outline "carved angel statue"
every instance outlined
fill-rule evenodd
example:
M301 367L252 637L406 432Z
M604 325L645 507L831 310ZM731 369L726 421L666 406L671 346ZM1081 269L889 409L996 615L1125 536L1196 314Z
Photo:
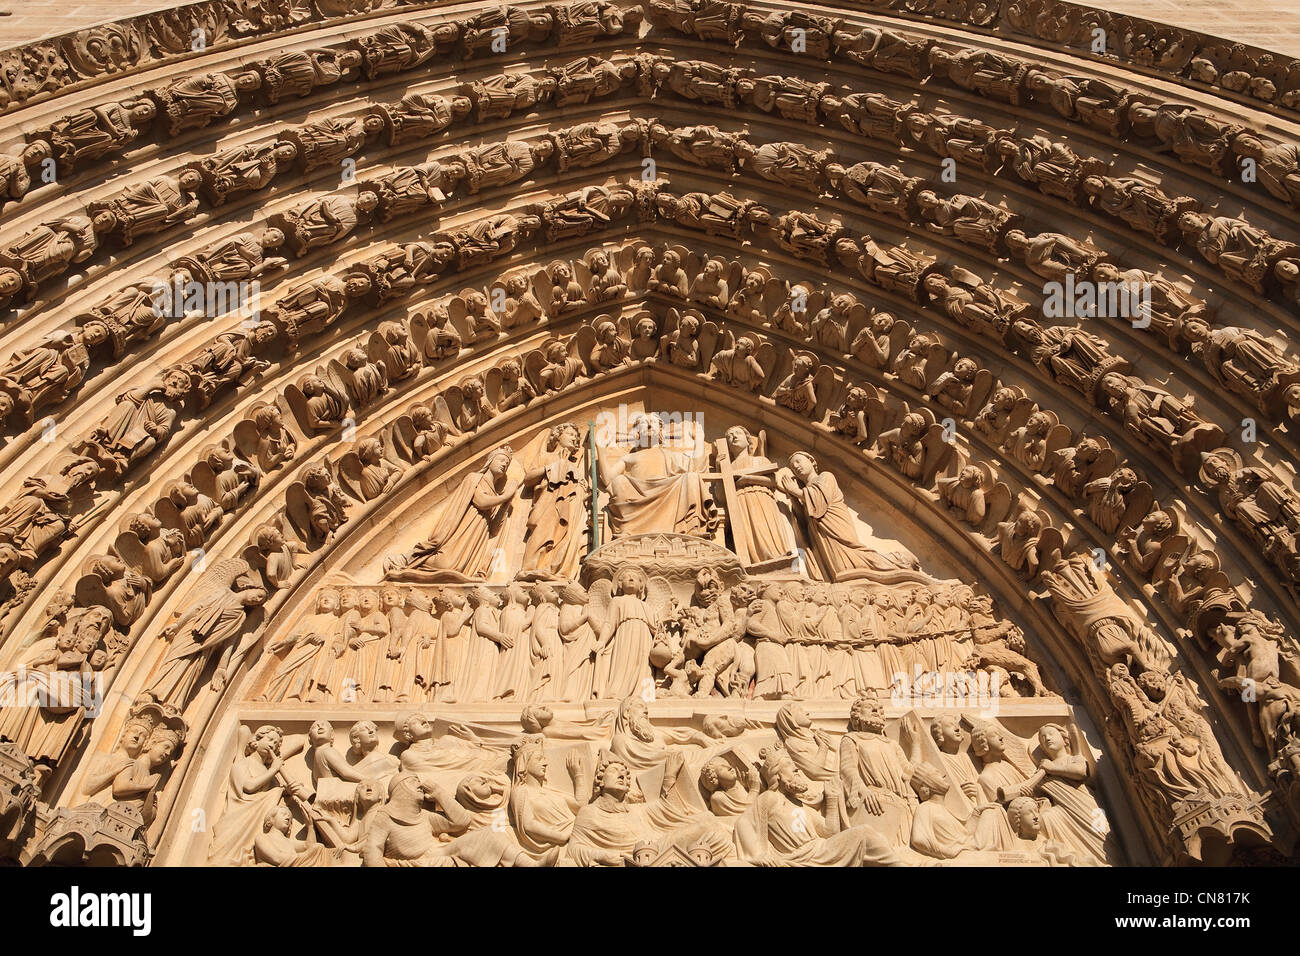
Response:
M595 646L596 660L594 690L597 698L621 700L652 688L651 649L659 617L668 607L667 583L658 578L656 600L650 602L650 581L640 568L630 566L619 569L612 581L604 579L593 584L590 590L590 600L601 623Z
M583 460L583 434L576 425L567 422L552 428L545 443L545 452L535 468L525 471L522 484L532 490L532 502L529 510L522 568L523 573L566 579L577 575L578 565L586 540L589 522L588 505L589 485Z
M242 636L250 609L261 606L268 597L267 590L253 570L242 558L230 558L205 570L197 590L187 601L188 608L178 620L164 628L162 636L173 643L149 689L160 700L184 710L194 698L201 678L210 663L215 663L209 685L216 694L222 692L230 675L236 670L259 633Z
M833 581L866 578L888 582L925 579L916 569L919 565L915 557L905 552L885 554L861 545L857 530L858 522L848 506L832 472L819 469L816 459L808 452L798 451L790 456L786 468L779 471L771 482L793 500L804 517L811 546L810 559L821 572L818 577Z

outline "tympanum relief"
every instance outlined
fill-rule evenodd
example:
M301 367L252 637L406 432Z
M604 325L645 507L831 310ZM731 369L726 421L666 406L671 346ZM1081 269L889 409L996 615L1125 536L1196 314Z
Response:
M368 568L352 568L318 588L305 613L270 640L276 658L265 667L260 699L306 703L456 702L609 700L641 692L676 698L845 699L956 673L988 692L1030 697L1050 694L1024 650L1024 633L969 584L931 576L901 543L878 537L849 504L834 472L805 450L779 456L766 447L766 435L736 424L711 437L701 422L623 407L583 426L568 421L547 429L518 450L501 445L476 462L443 494L418 495L407 511L409 522L389 540L400 546L416 531L423 536ZM220 599L240 604L238 587Z
M765 708L761 717L724 717L699 711L669 718L652 716L645 700L633 696L587 712L536 704L488 719L452 720L429 708L400 711L396 717L342 721L306 716L276 723L242 722L237 728L228 780L213 804L218 810L202 861L223 865L408 867L415 866L1098 866L1121 861L1107 816L1092 791L1093 758L1068 719L1043 715L999 718L956 712L928 718L913 709L890 717L880 699L867 694L830 713L814 712L794 701Z

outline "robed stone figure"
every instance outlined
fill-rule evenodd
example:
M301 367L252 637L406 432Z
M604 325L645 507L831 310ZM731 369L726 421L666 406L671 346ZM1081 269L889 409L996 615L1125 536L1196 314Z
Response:
M466 476L446 503L431 536L406 555L390 556L385 563L385 575L391 579L417 581L466 581L486 578L491 564L491 550L489 546L520 484L507 476L514 455L509 446L503 446L490 453L483 469Z

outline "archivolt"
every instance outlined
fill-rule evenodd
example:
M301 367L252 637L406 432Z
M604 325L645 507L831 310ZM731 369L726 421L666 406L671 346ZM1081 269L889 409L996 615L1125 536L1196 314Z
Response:
M96 496L83 498L73 546L37 561L5 624L6 641L0 659L11 666L22 660L32 636L45 633L42 614L57 588L72 588L93 556L109 553L123 515L146 509L167 483L184 478L205 446L230 436L256 403L277 400L303 374L365 339L381 320L409 318L410 307L465 287L495 287L499 277L553 258L577 258L590 245L680 247L690 275L707 256L740 260L729 267L732 280L761 265L780 281L821 285L829 292L852 291L865 305L884 307L917 330L940 335L941 347L919 367L925 388L915 388L899 380L893 360L873 366L851 351L804 340L788 331L692 303L703 318L736 335L747 334L766 344L775 364L765 369L764 399L709 384L707 364L695 375L660 360L599 373L556 395L500 413L427 462L413 463L394 493L372 503L353 502L347 522L328 543L310 549L295 577L266 604L264 625L290 618L320 576L374 550L386 521L413 502L437 497L430 487L445 487L495 446L607 402L661 394L718 415L765 426L792 447L804 445L829 459L849 464L843 473L860 476L864 487L913 519L918 533L978 563L981 575L1007 608L1024 620L1038 660L1055 668L1060 686L1076 685L1097 726L1103 726L1111 709L1106 692L1078 642L1040 602L1023 598L1028 586L1000 557L994 523L970 529L944 507L934 482L966 462L982 462L1014 491L1012 508L1000 518L1012 519L1018 508L1041 511L1060 532L1076 534L1071 547L1097 548L1111 556L1110 569L1135 616L1153 619L1179 651L1178 666L1205 687L1215 686L1217 660L1205 650L1204 631L1189 635L1184 626L1198 630L1194 615L1169 598L1168 580L1156 578L1127 561L1112 532L1097 526L1080 496L1062 491L1044 468L1029 467L1015 456L1007 442L970 427L981 408L965 407L952 416L961 422L954 455L913 483L891 466L880 445L881 434L893 430L907 413L933 405L929 387L961 357L972 359L1002 385L1018 388L1031 400L1063 420L1069 444L1085 435L1097 436L1149 481L1158 500L1184 499L1193 551L1215 552L1225 567L1245 569L1254 580L1233 580L1230 601L1274 606L1292 627L1300 618L1291 583L1266 561L1241 525L1214 500L1212 490L1192 486L1195 461L1178 466L1141 444L1085 396L1059 381L1046 362L1014 337L1013 321L1035 311L1042 297L1032 286L1048 275L1006 244L1005 229L986 246L939 234L933 217L922 216L910 199L897 217L863 208L824 182L825 159L811 194L752 174L745 162L736 163L746 178L738 179L725 170L696 167L663 147L650 150L661 174L658 183L636 182L643 168L637 159L612 155L601 167L565 172L522 189L516 183L476 196L435 202L393 224L377 225L370 235L384 237L386 245L361 246L355 235L298 258L270 290L281 303L326 274L345 277L363 269L381 255L422 239L453 237L492 214L526 215L555 200L581 212L572 190L599 184L625 191L637 200L611 221L555 243L521 241L487 264L457 260L434 279L416 287L411 295L376 305L372 300L346 302L327 334L307 338L276 355L278 361L253 387L241 382L204 409L192 409L183 426L138 469L122 481L100 480ZM1030 190L1035 180L1009 165L1002 173L962 157L960 195L979 193L987 202L1023 209L1029 222L1067 216L1089 228L1088 241L1123 250L1122 265L1156 271L1171 262L1189 274L1180 282L1225 315L1251 311L1251 328L1262 318L1295 333L1300 330L1292 304L1282 300L1295 292L1295 277L1271 268L1298 250L1278 237L1290 234L1288 196L1268 195L1259 183L1252 187L1211 174L1205 166L1216 162L1212 148L1206 156L1177 139L1143 137L1135 128L1116 136L1104 135L1078 115L1058 116L1041 107L1031 119L1060 143L1100 157L1096 173L1122 177L1171 148L1184 162L1181 168L1167 163L1167 199L1212 188L1250 212L1250 219L1223 219L1214 228L1270 230L1255 236L1266 246L1266 268L1251 272L1225 267L1208 225L1202 233L1188 232L1181 247L1129 248L1135 238L1147 242L1142 229L1091 207L1080 192L1071 200ZM36 295L35 304L14 316L0 340L8 350L31 347L57 316L89 309L108 291L174 265L177 251L187 255L252 227L246 216L262 222L336 186L333 166L292 180L284 170L276 181L291 188L254 192L187 218L174 229L153 235L108 259L102 245L83 276L70 272L65 285L59 285L61 273L35 280L24 276L24 291ZM726 54L732 62L755 68L755 75L799 69L844 84L840 97L853 90L916 97L915 104L896 103L908 116L926 113L967 124L976 116L992 125L1020 120L1026 100L1010 102L997 86L974 85L961 73L938 68L928 59L911 75L891 71L873 58L839 53L826 63L788 54L783 32ZM191 359L198 346L239 330L239 317L226 314L210 322L190 317L170 324L159 337L130 343L129 358L92 378L69 400L53 408L57 441L41 442L50 432L33 426L0 453L6 475L48 474L69 436L84 437L107 413L111 398L125 387L143 384L159 370ZM453 358L435 361L379 401L353 412L358 438L378 433L414 403L450 393L468 375L484 374L556 337L570 338L603 313L634 318L643 307L656 317L664 334L673 331L673 316L689 304L639 289L639 295L614 303L590 305L471 346ZM56 216L77 216L84 203L113 197L127 181L179 173L181 157L209 148L221 130L220 122L254 111L246 99L214 125L165 139L161 119L153 125L150 144L143 138L110 151L98 162L72 165L55 185L6 212L3 220L5 243ZM527 62L537 50L566 59L579 53L577 48L551 50L524 45L525 58L508 57L499 61L476 60L438 75L427 69L417 87L415 70L376 77L364 86L369 99L331 100L338 91L322 88L303 101L260 107L254 125L234 127L218 144L225 149L270 140L285 133L286 124L306 121L308 108L330 104L329 116L348 122L372 114L375 102L409 89L451 95L460 79L478 79L497 71L546 75ZM544 104L525 118L516 113L476 126L485 139L541 141L559 121L573 126L583 121L623 123L639 116L671 128L698 121L696 107L670 93L641 62L637 93L625 86L556 115ZM927 179L915 189L931 188L943 199L955 198L935 181L934 166L943 155L922 138L875 136L864 127L835 129L833 108L817 100L807 123L763 113L746 99L753 142L805 141L811 130L831 141L845 167L865 154L879 160L899 159L898 173ZM298 455L284 467L274 470L204 541L207 562L241 554L255 529L282 514L286 488L334 450L337 430L299 433ZM724 191L740 197L753 193L775 215L789 210L808 214L791 228L823 231L828 240L820 256L786 232L739 226L729 238L690 230L687 218L665 207L656 216L655 197ZM891 254L903 243L922 262L914 279L933 270L957 287L963 284L951 267L962 266L979 287L1007 295L991 328L966 320L916 284L886 282L873 270L872 248ZM158 586L143 614L128 627L135 641L110 678L114 698L127 702L147 686L151 671L166 649L161 641L149 640L191 593L191 574L177 573ZM1195 385L1203 416L1209 409L1224 431L1243 416L1267 417L1269 448L1256 456L1259 465L1292 468L1296 453L1288 410L1253 407L1245 397L1226 393L1211 375L1179 363L1182 380ZM194 786L187 774L195 754L208 744L241 685L237 680L225 696L206 695L187 717L192 745L188 746L162 799L154 834L165 831L176 803ZM789 371L784 354L790 349L808 352L835 377L832 393L819 396L813 424L770 400L776 385ZM1263 789L1271 778L1266 755L1253 745L1239 705L1221 694L1206 694L1231 763L1244 774L1249 788ZM621 27L608 38L581 48L581 54L644 53L660 40L677 60L717 58L720 45L682 39L659 28L648 36L635 38ZM1172 855L1163 835L1168 823L1147 792L1138 792L1135 772L1107 777L1112 803L1121 788L1128 804L1145 807L1141 835L1127 834L1132 845L1146 844L1153 859ZM384 11L383 16L332 25L306 39L292 41L292 48L351 48L356 30L398 22L446 23L443 15L397 16ZM352 150L349 157L365 161L356 177L363 185L428 148L427 139L416 147L364 145ZM865 388L872 411L870 433L849 441L832 427L853 385ZM63 99L31 107L18 116L33 142L48 141L67 105ZM203 70L240 70L250 54L284 49L283 39L250 42L238 59L221 44L201 60ZM53 805L76 795L84 762L62 762L48 778L42 796ZM1212 114L1202 111L1196 116L1210 127L1212 144L1232 140L1233 118L1251 119L1240 105L1218 101ZM1106 348L1141 352L1150 344L1152 331L1140 336L1121 322L1105 323ZM117 733L125 707L109 707L107 717L94 721L86 754L109 746ZM125 98L141 77L102 83L75 98L77 104L102 105L114 97ZM1128 101L1171 98L1168 84L1130 75ZM453 124L431 156L444 161L462 155L461 128ZM981 47L1022 57L1025 68L1042 69L1038 55L982 37ZM1279 846L1288 843L1295 812L1289 804L1271 816L1280 831ZM1107 70L1056 55L1062 66L1094 80L1109 74ZM959 33L924 25L920 34L948 51ZM889 18L853 14L844 26L889 29ZM1188 351L1189 341L1172 339L1157 355L1164 361ZM128 175L106 179L104 169L124 157L132 162ZM1167 368L1144 361L1148 384L1156 385ZM776 7L749 5L751 9L784 21ZM718 125L736 133L736 120L724 111ZM1277 118L1275 127L1294 137L1295 123ZM1076 227L1062 228L1065 238L1085 239ZM1112 748L1118 762L1132 761L1122 746ZM633 181L622 187L612 180L632 176ZM995 287L994 277L1012 280ZM1224 824L1232 837L1235 823Z

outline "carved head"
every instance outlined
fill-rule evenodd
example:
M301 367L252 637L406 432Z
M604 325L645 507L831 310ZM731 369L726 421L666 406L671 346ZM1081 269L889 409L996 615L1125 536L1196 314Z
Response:
M369 720L361 720L356 722L350 727L348 735L351 749L361 754L368 754L378 746L378 730L374 722Z
M161 384L161 389L165 397L170 401L177 402L184 400L190 391L191 379L189 372L181 367L175 367L164 372Z
M499 480L504 478L513 460L513 451L507 444L494 450L488 457L485 468L486 472Z
M1040 727L1038 733L1039 744L1045 754L1051 759L1063 753L1067 754L1071 753L1069 733L1063 725L1055 723L1047 723Z
M274 830L288 836L291 828L293 819L291 811L282 804L277 804L265 813L262 825L262 833L268 833Z
M1165 698L1169 686L1169 676L1165 673L1155 670L1144 670L1136 679L1138 687L1153 701L1158 702ZM1063 744L1068 738L1062 737ZM1044 745L1045 753L1048 746ZM1040 740L1042 734L1040 729Z
M1013 799L1007 806L1006 810L1008 822L1013 832L1022 839L1035 840L1042 833L1041 822L1041 813L1038 801L1032 797L1026 796L1020 796Z
M379 603L381 608L385 611L402 607L405 603L405 596L401 588L390 585L381 588L379 595Z
M263 405L254 412L251 420L260 435L270 435L279 432L282 426L282 418L279 408L274 405Z
M790 456L788 463L790 470L799 481L805 484L816 477L818 473L817 461L810 453L803 451L797 451Z
M886 722L884 708L879 700L871 696L864 696L856 699L850 707L848 728L851 732L884 733Z
M621 802L625 799L631 787L631 772L627 765L619 760L613 759L608 761L597 769L594 782L596 790L601 794L610 796Z
M657 415L642 414L635 415L630 424L629 444L634 448L639 447L644 448L660 446L663 442L664 425L662 419Z
M700 769L699 775L701 786L709 793L728 789L736 784L738 780L737 772L730 762L721 756L716 756L709 759Z
M544 705L532 704L524 707L521 712L520 721L525 733L532 734L541 734L546 726L550 724L554 718L551 709Z
M1209 483L1216 485L1229 482L1234 471L1230 459L1216 454L1208 454L1203 457L1202 474Z
M83 325L80 332L81 341L88 347L93 347L109 340L111 334L107 324L98 320L92 320ZM3 297L3 288L0 286L0 297Z
M318 719L311 724L307 734L309 743L315 748L333 743L335 732L333 726L328 720Z
M548 766L542 739L535 737L526 737L511 748L511 782L518 786L531 780L540 785L545 782Z
M985 762L1000 760L1006 749L1006 741L1002 735L1002 731L994 723L977 723L971 729L971 752Z
M245 750L246 757L255 753L269 766L272 757L279 755L283 739L283 732L278 726L270 725L262 725L256 729L246 745Z
M778 745L764 748L760 751L760 774L765 790L777 790L798 804L811 787L809 780L798 768L793 759L785 748Z
M932 721L930 729L932 737L939 748L948 753L955 753L966 738L966 734L961 726L959 717L953 714L941 714Z
M921 763L914 767L910 783L920 801L924 802L936 796L941 797L950 789L950 783L942 771L928 763Z
M725 435L728 449L733 458L741 454L745 454L751 452L751 436L743 426L733 425L726 430Z
M615 590L618 594L634 596L644 600L648 591L648 582L645 574L639 567L626 567L619 570L614 577Z
M396 740L409 745L417 741L431 738L433 734L433 727L430 721L422 714L412 712L398 715L394 722L393 732Z
M497 608L501 607L501 598L497 593L482 586L478 586L471 589L467 592L468 603L475 609L482 607Z
M715 603L721 594L722 588L722 582L716 571L711 568L705 567L696 574L695 589L696 596L700 603L707 606Z
M903 443L908 444L915 442L924 434L928 427L928 423L925 417L918 412L909 412L902 420L899 427L900 439Z
M1025 431L1025 437L1033 439L1040 438L1046 435L1050 429L1052 424L1051 417L1043 412L1039 411L1032 414L1026 422Z

